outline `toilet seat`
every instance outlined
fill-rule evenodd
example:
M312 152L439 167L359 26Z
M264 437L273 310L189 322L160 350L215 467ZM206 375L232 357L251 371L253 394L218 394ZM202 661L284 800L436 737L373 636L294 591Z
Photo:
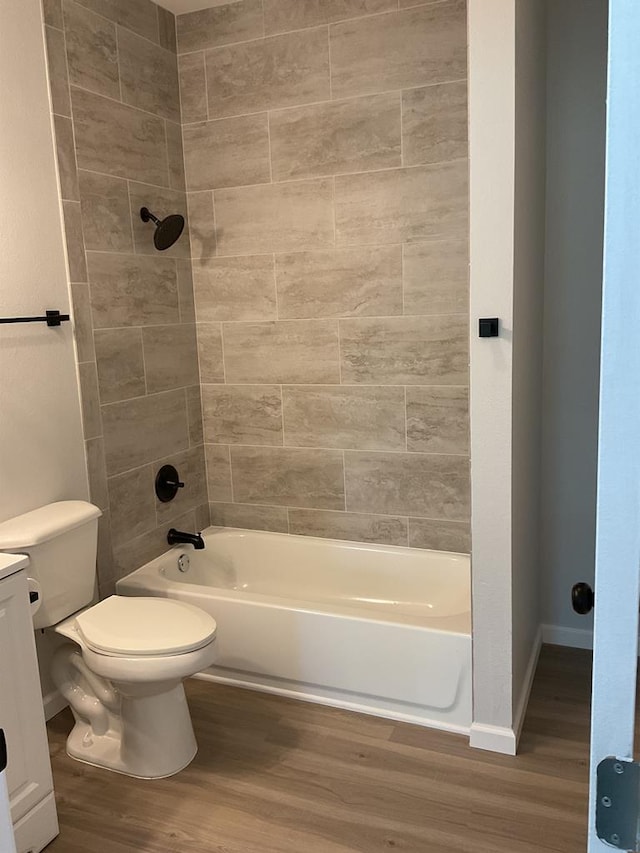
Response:
M216 621L201 609L181 601L154 597L128 597L115 595L107 598L75 616L75 625L79 637L87 648L101 655L121 657L153 658L187 654L205 647L216 637Z

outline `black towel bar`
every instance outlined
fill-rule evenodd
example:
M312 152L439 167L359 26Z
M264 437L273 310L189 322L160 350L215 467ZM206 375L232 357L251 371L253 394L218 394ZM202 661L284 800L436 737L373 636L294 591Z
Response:
M0 324L29 323L42 322L46 323L48 327L53 327L60 326L62 322L70 320L70 314L61 314L59 310L47 310L45 316L21 317L14 317L0 318Z

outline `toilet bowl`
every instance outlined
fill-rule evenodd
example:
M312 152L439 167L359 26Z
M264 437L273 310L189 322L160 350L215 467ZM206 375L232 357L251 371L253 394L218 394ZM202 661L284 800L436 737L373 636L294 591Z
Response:
M54 654L51 671L55 685L70 705L76 723L66 742L69 755L81 761L140 778L158 778L174 774L190 763L197 749L182 681L214 663L216 623L207 613L192 605L170 599L112 596L92 606L95 586L98 508L84 501L61 501L0 523L0 550L29 555L30 590L37 599L33 613L34 628L44 628L68 639Z
M77 760L140 778L159 778L172 775L187 766L196 754L197 746L182 682L186 678L211 665L215 658L215 621L203 611L185 603L159 598L129 598L113 596L53 626L52 631L72 641L57 649L52 661L52 675L56 687L69 703L75 719L75 725L67 740L67 753Z

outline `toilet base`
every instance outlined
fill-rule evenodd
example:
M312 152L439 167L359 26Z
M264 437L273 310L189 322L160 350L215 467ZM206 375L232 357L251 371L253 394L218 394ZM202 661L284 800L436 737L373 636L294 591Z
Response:
M106 769L138 779L158 779L170 777L184 769L190 764L197 752L197 744L179 766L175 766L169 770L165 767L164 772L139 774L132 771L130 767L126 766L121 756L121 733L112 730L103 735L97 736L93 733L90 725L84 721L77 720L73 729L67 739L66 746L66 752L73 759L89 765Z
M67 740L67 753L76 760L138 778L163 778L173 775L186 767L198 751L182 680L136 681L109 680L89 669L78 647L66 643L56 651L52 664L52 675L57 687L69 703L75 720L75 725Z

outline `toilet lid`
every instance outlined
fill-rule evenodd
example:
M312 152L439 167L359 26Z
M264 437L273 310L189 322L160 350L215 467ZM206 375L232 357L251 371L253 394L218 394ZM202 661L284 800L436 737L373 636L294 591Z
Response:
M172 599L140 597L111 596L76 616L76 624L79 632L87 645L95 651L120 655L153 656L185 653L203 647L214 638L216 631L216 621L201 609L186 603Z

